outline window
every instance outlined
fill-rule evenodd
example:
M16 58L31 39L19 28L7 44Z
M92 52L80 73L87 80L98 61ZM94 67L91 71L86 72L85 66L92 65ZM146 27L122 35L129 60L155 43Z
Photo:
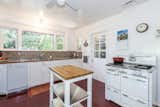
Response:
M63 50L64 46L64 36L60 35L57 35L56 38L56 49L59 50Z
M20 49L17 47L21 47L21 50L45 50L49 51L56 50L63 50L64 48L64 35L62 34L52 34L40 33L28 31L23 31L22 33L20 32L18 33L18 30L14 29L4 28L0 28L0 49L12 50L16 50ZM19 34L23 34L21 35L17 35Z
M94 52L94 56L97 58L106 58L106 42L105 35L103 35L101 36L95 37L95 38L94 42L95 40Z
M52 34L46 34L31 32L26 31L22 33L22 49L25 50L53 50L54 48L53 43L54 45L54 35Z
M17 30L13 29L10 29L0 28L0 34L1 44L0 44L2 47L2 49L16 49L17 47L17 38L18 40L17 35L18 35Z

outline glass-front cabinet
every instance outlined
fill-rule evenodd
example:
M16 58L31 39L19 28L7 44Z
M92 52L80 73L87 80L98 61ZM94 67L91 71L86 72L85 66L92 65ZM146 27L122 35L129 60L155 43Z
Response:
M98 36L94 38L94 54L95 58L106 58L106 39L105 35L101 35L103 36Z

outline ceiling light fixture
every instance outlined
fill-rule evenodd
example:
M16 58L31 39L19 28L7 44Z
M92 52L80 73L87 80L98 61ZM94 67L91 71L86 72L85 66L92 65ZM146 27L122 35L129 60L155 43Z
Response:
M66 6L73 10L74 11L78 12L79 9L75 8L68 3L67 0L49 0L51 1L47 3L46 6L47 8L51 8L55 6L53 5L56 5L60 7L61 8L66 7Z
M40 17L43 17L44 16L44 12L41 10L39 13Z
M57 3L60 7L64 7L66 3L66 0L58 0L56 1Z

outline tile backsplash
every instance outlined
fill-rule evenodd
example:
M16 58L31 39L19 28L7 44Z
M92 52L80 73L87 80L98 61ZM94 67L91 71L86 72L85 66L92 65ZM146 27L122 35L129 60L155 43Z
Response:
M70 51L1 51L3 55L3 57L7 58L9 60L25 59L34 59L47 60L62 59L67 59L78 58L82 58L82 52Z

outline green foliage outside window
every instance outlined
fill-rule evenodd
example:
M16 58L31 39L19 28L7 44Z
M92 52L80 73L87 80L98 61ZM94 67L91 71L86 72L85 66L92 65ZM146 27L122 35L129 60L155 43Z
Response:
M52 50L53 48L53 35L49 34L44 34L29 32L23 32L22 37L22 49L25 50Z
M56 38L56 44L57 50L62 50L63 49L63 45L64 39L63 41L64 37L63 36L57 35Z
M1 38L3 41L3 48L6 49L15 49L16 48L17 38L17 31L14 29L0 29L0 32Z

